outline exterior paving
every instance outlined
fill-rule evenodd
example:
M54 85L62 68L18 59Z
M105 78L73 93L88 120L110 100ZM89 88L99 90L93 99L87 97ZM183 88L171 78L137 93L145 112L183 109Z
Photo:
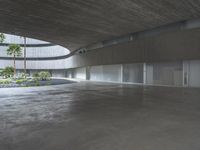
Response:
M24 88L0 89L0 150L135 150L199 150L200 146L200 103L199 99L200 95L200 89L196 88L179 88L140 86L105 83L85 82L72 84L40 87Z

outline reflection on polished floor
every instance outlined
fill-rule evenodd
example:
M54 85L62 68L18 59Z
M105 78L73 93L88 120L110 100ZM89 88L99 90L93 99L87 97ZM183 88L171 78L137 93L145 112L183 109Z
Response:
M43 87L4 89L0 89L0 150L199 150L200 146L200 89L196 88L179 88L139 86L106 83L84 82L74 84Z

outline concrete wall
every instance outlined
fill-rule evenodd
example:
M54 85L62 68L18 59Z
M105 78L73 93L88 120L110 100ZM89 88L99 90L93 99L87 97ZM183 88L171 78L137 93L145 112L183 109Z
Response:
M200 60L193 60L191 61L186 61L184 64L184 68L185 82L185 86L196 87L200 87Z
M111 46L89 51L84 54L79 54L75 55L68 59L69 61L66 67L69 68L87 66L101 65L116 64L132 63L145 62L153 62L176 61L187 60L200 59L200 29L190 29L192 30L187 30L165 33L157 36L151 37L139 38L130 42Z
M58 45L54 45L48 42L43 41L29 38L26 38L26 45L27 43L26 52L26 57L29 58L45 58L61 56L66 55L69 53L69 50L65 48ZM7 55L7 50L9 46L9 44L15 43L17 44L21 44L22 52L22 56L19 57L24 57L24 47L23 49L24 42L24 38L19 36L5 34L5 40L2 45L1 43L0 46L0 68L4 68L7 66L13 66L13 61L12 59L8 60L8 58L12 58L12 56ZM27 69L62 69L68 67L65 65L70 63L66 63L70 61L70 59L66 60L67 59L63 59L59 60L45 60L41 61L35 60L30 60L32 61L27 60ZM16 63L16 68L19 69L23 69L24 67L24 62L19 60L17 60Z
M26 50L26 56L27 58L31 57L35 58L34 57L38 58L39 57L51 57L60 56L67 55L69 52L64 48L60 46L56 45L54 46L38 47L27 47ZM0 46L0 51L1 49L0 56L3 57L12 57L8 55L7 56L7 51L5 51L9 48L6 46ZM24 52L22 47L22 57L24 57Z
M146 74L147 80L146 78L146 83L152 85L167 85L182 86L183 84L183 66L181 62L167 62L163 63L148 63L147 66L147 70Z
M122 64L110 65L92 66L72 69L62 70L66 72L66 77L70 78L74 78L87 80L94 81L111 82L118 83L130 83L134 84L155 85L175 86L182 87L182 86L189 87L200 87L200 60L194 60L190 61L183 61L167 62L145 63Z
M94 81L100 81L117 82L121 82L122 77L121 74L121 69L122 69L121 65L107 65L103 66L94 66L90 67L89 74L90 72L90 76L89 80Z
M65 71L66 70L52 70L51 73L52 73L52 77L61 77L62 78L66 76Z
M127 83L151 85L162 85L175 86L196 87L200 87L200 60L189 60L185 61L165 62L148 63L144 63L122 64L111 65L91 66L78 68L66 69L43 69L27 70L27 73L33 74L34 73L42 70L49 71L53 77L63 77L79 79L95 81L111 82L120 83ZM23 71L23 69L19 70L18 69L18 73Z
M46 61L27 61L27 69L63 69L67 66L64 64L68 64L66 62L66 60L54 60L48 61L48 60ZM13 66L13 60L0 60L0 68L5 68L7 66ZM19 69L23 69L24 67L24 61L16 61L16 68Z
M174 61L189 60L200 59L200 29L199 29L194 29L177 31L165 33L158 35L149 37L137 38L136 39L126 43L122 43L115 45L110 46L89 51L83 54L77 54L66 59L59 60L39 61L34 61L36 62L31 61L27 67L30 69L46 69L44 68L53 69L60 69L75 68L89 66L120 64L136 63L151 62ZM12 64L11 60L3 62L4 65L0 64L3 67ZM16 66L20 69L23 69L23 65Z
M161 63L146 63L148 64L140 63L130 64L114 65L94 66L90 67L89 71L90 75L90 76L89 80L94 81L115 82L133 83L137 83L151 85L161 85L178 86L182 86L183 84L183 66L182 62L163 62ZM146 66L146 70L144 70L144 66Z
M136 83L141 83L145 82L143 80L143 70L144 72L143 68L144 70L143 66L143 63L137 63L135 64L123 64L123 82Z
M67 69L67 73L52 73L56 76L62 76L93 80L94 81L128 82L133 83L142 83L156 85L187 86L200 87L200 79L198 78L200 74L200 54L200 28L195 29L184 30L165 33L158 35L149 37L137 38L129 42L110 46L89 51L83 54L77 54L66 59L58 60L34 61L27 61L27 68L30 69L50 70L59 69ZM0 60L0 69L13 64L12 60ZM23 61L17 61L17 69L23 69ZM144 68L143 63L146 63L146 71L144 74Z
M73 76L73 77L78 79L82 79L86 80L86 68L85 67L83 68L78 68L74 69Z

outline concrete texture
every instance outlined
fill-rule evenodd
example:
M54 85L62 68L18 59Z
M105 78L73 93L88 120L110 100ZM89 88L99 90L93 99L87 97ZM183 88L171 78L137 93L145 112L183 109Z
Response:
M101 41L128 34L128 33L142 31L163 25L171 23L200 17L200 4L198 0L147 0L143 1L139 0L102 0L98 1L90 0L44 0L46 1L38 0L33 0L29 1L21 0L0 0L0 32L12 33L44 40L63 45L71 50L74 50L96 42Z
M65 85L31 88L7 89L0 89L0 150L80 150L172 150L199 150L200 146L200 132L199 128L200 124L200 103L199 99L200 95L200 89L175 88L161 87L148 87L129 85L125 85L105 83L84 82L71 85Z
M65 60L68 68L87 66L99 65L118 64L134 63L149 62L181 61L184 60L196 60L200 59L200 41L199 43L200 35L200 29L199 28L195 29L185 30L180 31L170 32L165 33L151 37L139 38L135 40L125 43L115 45L108 47L101 48L93 50L81 55L75 55Z

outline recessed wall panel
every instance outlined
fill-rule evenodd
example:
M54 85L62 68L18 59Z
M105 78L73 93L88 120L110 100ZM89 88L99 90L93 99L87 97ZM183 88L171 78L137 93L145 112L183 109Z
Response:
M74 78L79 79L84 79L85 81L86 77L86 68L78 68L74 69Z
M137 64L124 64L123 67L123 82L136 83L143 83L143 64L139 63L135 63Z
M115 82L121 82L121 65L106 65L104 66L92 66L90 69L90 80L93 81L100 81Z
M188 79L188 83L190 84L187 84L191 87L200 87L200 60L195 60L197 61L189 61Z
M147 84L156 85L167 85L178 86L182 86L183 84L183 67L182 62L174 62L170 63L170 62L168 63L155 63L147 64L147 81L146 79Z
M52 77L63 77L61 78L65 77L65 71L63 70L52 70Z

